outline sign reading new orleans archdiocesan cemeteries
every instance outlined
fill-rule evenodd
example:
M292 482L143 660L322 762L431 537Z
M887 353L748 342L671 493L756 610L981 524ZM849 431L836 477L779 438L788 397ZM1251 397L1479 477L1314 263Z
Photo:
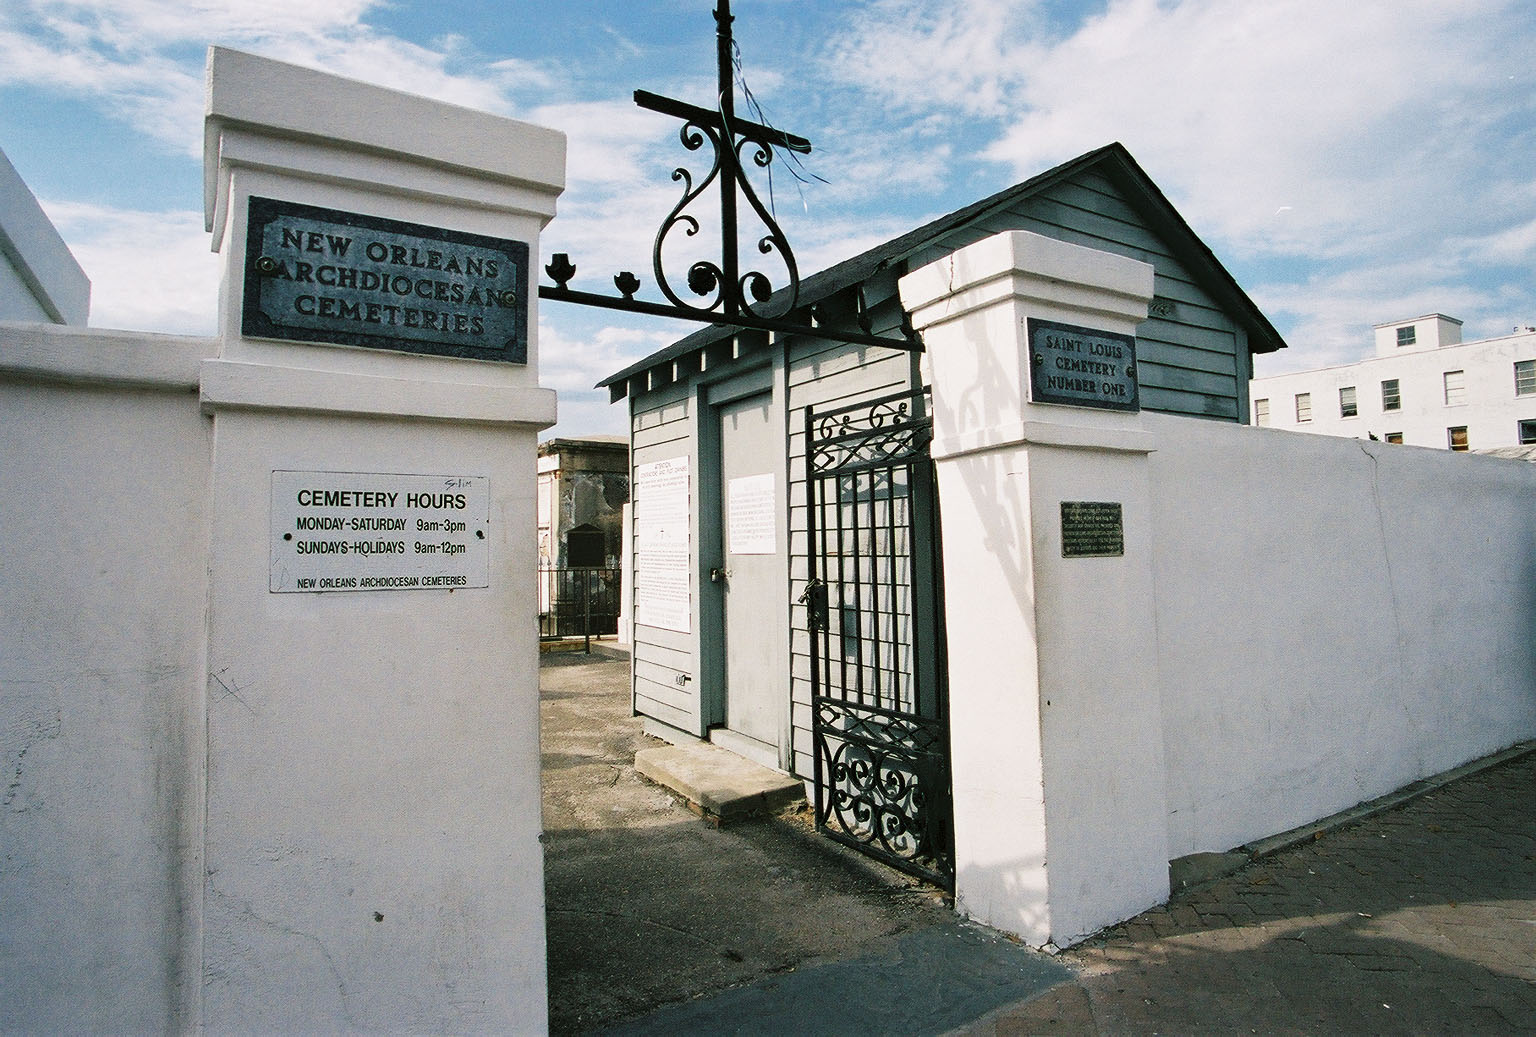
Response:
M526 364L529 276L527 243L265 198L250 198L242 334L251 337L329 343L480 360Z

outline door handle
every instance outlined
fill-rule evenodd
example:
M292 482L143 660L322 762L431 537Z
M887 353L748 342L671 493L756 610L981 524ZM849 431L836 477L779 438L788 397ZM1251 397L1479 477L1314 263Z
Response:
M710 569L710 580L717 583L730 578L732 574L728 568L720 567Z
M798 601L807 606L810 629L828 631L828 613L829 609L828 586L818 578L811 578Z

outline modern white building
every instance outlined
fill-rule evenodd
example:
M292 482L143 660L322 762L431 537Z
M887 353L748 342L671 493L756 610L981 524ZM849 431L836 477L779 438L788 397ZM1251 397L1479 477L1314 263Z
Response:
M1331 435L1465 451L1536 444L1536 327L1516 327L1510 335L1462 343L1461 321L1438 313L1375 326L1375 356L1352 364L1257 378L1249 382L1252 424Z

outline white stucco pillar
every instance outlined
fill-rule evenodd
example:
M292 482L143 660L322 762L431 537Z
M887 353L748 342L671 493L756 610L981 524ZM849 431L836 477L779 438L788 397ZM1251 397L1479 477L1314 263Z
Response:
M1071 351L1033 358L1028 333L1030 320L1116 335L1133 335L1153 293L1153 268L1147 264L1025 232L1008 232L969 246L902 279L901 296L926 344L933 396L934 441L943 535L957 869L957 908L1036 945L1065 946L1165 899L1168 893L1163 748L1155 653L1146 454L1156 446L1137 412L1032 402L1030 379L1053 373L1096 378L1113 364L1073 364ZM1118 506L1124 552L1081 557L1084 514L1103 505ZM1063 503L1074 509L1085 502L1092 507L1075 511L1064 541Z
M535 433L555 420L554 393L537 385L538 237L564 184L563 134L234 52L210 50L205 202L215 247L225 255L219 355L201 368L201 405L213 424L207 704L206 853L201 952L202 1025L210 1032L539 1032L547 1026L539 776L535 545Z

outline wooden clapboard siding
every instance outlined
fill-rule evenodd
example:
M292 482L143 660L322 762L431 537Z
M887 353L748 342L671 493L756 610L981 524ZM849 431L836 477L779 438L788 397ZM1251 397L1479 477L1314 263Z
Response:
M901 275L1004 231L1024 230L1146 262L1154 268L1154 307L1137 331L1138 377L1142 409L1239 423L1247 420L1246 384L1251 372L1250 342L1261 352L1283 347L1280 337L1122 147L1112 144L951 214L802 282L801 307L816 306L817 321L852 321L854 292L860 292L876 333L892 334L905 323L896 288ZM915 358L898 350L835 343L809 336L776 336L771 348L765 336L712 328L690 336L605 381L615 397L630 396L635 465L666 457L689 456L696 508L705 466L716 463L708 431L701 454L698 412L738 374L773 360L776 413L784 419L785 452L788 658L783 661L789 684L793 772L811 775L809 639L805 608L797 603L808 575L805 408L823 409L863 401L913 387ZM693 629L688 635L637 626L635 637L635 709L687 731L703 735L708 702L706 667L714 666L699 602L708 589L694 580ZM696 567L703 541L718 534L711 525L696 525L692 546Z
M1238 344L1234 324L1174 253L1169 243L1153 230L1111 182L1095 172L1087 171L1068 181L1058 183L998 215L1024 229L1146 262L1154 267L1156 298L1172 302L1175 312L1169 317L1152 316L1137 329L1137 365L1143 408L1201 417L1219 417L1237 421L1246 388L1237 356Z
M793 773L804 778L813 775L813 745L811 736L809 639L805 607L797 603L808 581L807 494L805 415L807 407L818 411L870 400L912 388L912 357L904 352L876 347L852 346L814 339L795 339L788 348L786 362L789 564L789 599L791 722ZM878 333L895 327L902 318L894 298L871 299Z

